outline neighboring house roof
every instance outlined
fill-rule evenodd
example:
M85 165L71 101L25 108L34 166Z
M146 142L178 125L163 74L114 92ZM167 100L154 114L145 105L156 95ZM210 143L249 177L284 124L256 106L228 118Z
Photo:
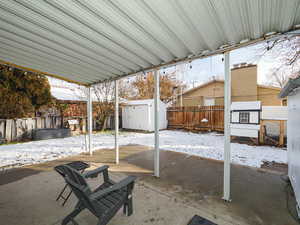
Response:
M73 90L69 88L60 87L54 86L51 87L51 92L52 96L56 98L57 100L68 101L85 101L87 100L85 96L82 95L84 94L77 93Z
M280 91L282 89L279 87L271 86L267 85L263 85L257 84L258 87L262 88L266 88Z
M297 88L299 88L300 86L300 75L299 77L294 79L290 79L286 85L284 86L279 95L280 98L283 98L288 96L291 92Z
M186 91L181 95L183 95L187 94L199 89L204 87L208 85L216 82L220 82L224 83L224 80L218 79L213 79L215 80L211 80L200 85Z
M87 97L83 90L76 87L72 88L70 87L66 87L58 85L52 85L51 88L51 95L58 100L65 101L71 101L78 102L87 101ZM92 96L92 101L97 102L98 100L96 95L94 93Z
M184 95L192 92L204 87L213 83L215 83L219 82L224 83L224 80L220 79L215 79L210 81L209 81L202 84L189 90L185 91L182 95ZM281 89L281 88L273 86L263 85L257 84L257 87L264 88L266 88L280 91Z

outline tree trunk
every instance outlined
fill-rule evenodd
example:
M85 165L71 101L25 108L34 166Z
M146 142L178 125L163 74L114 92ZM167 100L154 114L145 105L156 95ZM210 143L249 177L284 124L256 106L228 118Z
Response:
M102 133L106 128L106 125L108 117L109 116L104 116L104 117L101 129Z

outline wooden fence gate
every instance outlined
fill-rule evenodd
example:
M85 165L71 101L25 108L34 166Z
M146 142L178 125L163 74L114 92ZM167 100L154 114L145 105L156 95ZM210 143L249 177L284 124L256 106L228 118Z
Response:
M169 107L167 110L168 128L173 129L177 128L190 130L207 131L224 131L224 106L197 106L193 107Z

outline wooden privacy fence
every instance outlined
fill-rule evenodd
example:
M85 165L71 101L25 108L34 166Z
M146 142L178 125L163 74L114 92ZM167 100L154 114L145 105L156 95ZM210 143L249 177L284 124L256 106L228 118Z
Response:
M224 131L224 106L196 106L194 107L169 107L167 110L168 128L174 129L178 128L191 130L210 131Z
M51 116L47 117L26 118L18 119L0 119L0 138L4 139L8 142L14 141L18 141L24 139L31 139L32 135L32 131L33 129L44 128L61 128L62 126L61 122L62 122L60 116Z

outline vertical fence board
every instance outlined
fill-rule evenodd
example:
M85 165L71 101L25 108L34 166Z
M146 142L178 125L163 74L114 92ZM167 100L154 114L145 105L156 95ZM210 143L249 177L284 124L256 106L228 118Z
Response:
M5 134L5 138L9 143L12 139L12 126L13 120L9 119L7 120L6 121L6 129Z
M35 130L35 119L31 118L28 118L27 121L27 127L28 131L27 129L28 138L32 138L32 132L34 128Z
M51 128L51 118L49 117L45 117L45 128Z
M12 120L11 129L11 139L12 141L16 141L17 139L17 133L16 129L17 131L16 126L16 120Z
M37 124L36 128L38 129L42 128L42 118L38 117L37 119L36 117Z
M5 138L5 122L7 121L3 120L0 120L0 138Z
M15 140L21 141L20 140L22 139L23 129L23 120L21 119L16 119L15 122L15 127L16 131Z

